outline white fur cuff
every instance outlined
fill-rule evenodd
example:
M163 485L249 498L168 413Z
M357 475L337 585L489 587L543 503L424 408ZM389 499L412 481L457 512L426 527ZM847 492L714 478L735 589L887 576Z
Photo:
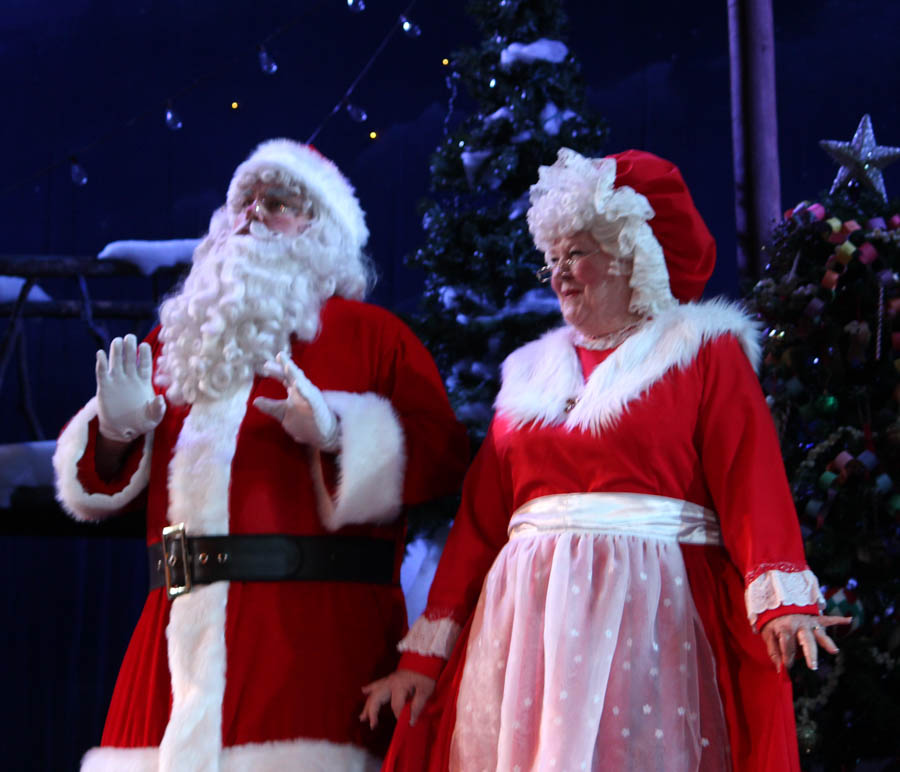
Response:
M340 419L339 479L332 512L321 512L324 525L331 531L349 524L370 523L385 523L394 519L401 509L406 458L404 432L390 402L382 396L372 393L331 392L324 392L325 401Z
M400 642L397 647L400 652L409 652L426 656L438 656L448 660L462 628L452 618L443 618L432 621L423 616L418 618L407 634Z
M814 574L808 570L789 572L777 570L766 571L758 576L745 588L745 601L749 620L755 631L757 618L761 613L786 605L794 605L801 606L818 605L819 609L824 609L825 602Z
M57 498L65 510L76 520L87 521L101 520L120 511L140 494L148 483L153 436L152 432L145 435L141 459L137 469L131 478L120 491L114 494L88 493L78 478L78 463L83 456L88 442L89 423L97 416L96 397L90 400L71 420L60 435L53 458L53 465L56 477Z

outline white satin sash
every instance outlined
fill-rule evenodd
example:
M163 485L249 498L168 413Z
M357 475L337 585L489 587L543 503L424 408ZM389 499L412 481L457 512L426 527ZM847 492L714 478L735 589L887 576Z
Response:
M718 518L713 511L693 503L668 497L633 493L580 493L549 495L530 500L517 510L511 519L508 531L510 538L541 532L582 531L635 536L645 539L655 539L697 545L721 545L722 541Z

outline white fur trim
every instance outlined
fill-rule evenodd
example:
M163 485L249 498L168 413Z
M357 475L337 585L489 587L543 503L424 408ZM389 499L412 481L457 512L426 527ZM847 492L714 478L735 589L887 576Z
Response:
M597 434L612 425L626 409L629 402L639 397L670 370L686 366L694 359L703 344L725 334L735 334L754 369L758 368L761 356L758 325L736 304L722 300L681 305L661 312L625 341L595 369L585 383L574 343L574 330L566 327L555 330L513 352L503 364L503 382L494 407L511 417L519 427L535 422L539 426L564 424L571 429L577 428ZM570 413L564 413L568 401L576 398L577 403Z
M227 534L229 525L228 500L232 465L239 430L246 413L252 383L248 382L235 391L230 397L212 401L202 400L193 404L178 437L169 469L169 511L167 516L170 523L185 522L188 533L214 535Z
M173 600L167 632L169 669L171 674L173 702L170 719L159 750L160 768L171 771L216 770L221 749L221 711L225 688L226 662L225 623L229 582L221 582L193 589L190 593ZM195 403L188 414L178 438L169 470L169 522L184 522L189 534L225 535L229 532L229 492L232 465L239 430L247 408L247 402L252 384L248 383L229 397L221 400Z
M800 571L789 572L778 570L771 570L757 576L745 589L745 602L750 623L755 631L757 618L761 613L786 605L806 606L817 605L821 611L825 606L825 601L821 593L817 579L809 569Z
M340 452L337 458L339 470L337 490L333 502L324 489L317 455L313 453L313 482L316 487L320 518L327 529L333 531L350 524L391 522L401 510L406 457L405 442L402 426L389 400L377 394L327 391L322 394L327 404L339 416L340 438Z
M399 643L397 647L398 651L414 653L427 656L438 656L448 660L461 631L461 626L451 618L444 618L433 620L421 616L414 623L407 634Z
M225 772L283 772L288 769L304 772L376 772L380 769L381 761L363 749L349 744L340 744L319 740L298 740L251 744L224 748L214 768ZM171 772L172 768L160 764L159 751L155 748L121 748L99 747L91 750L84 756L80 772Z
M170 718L160 746L160 768L174 772L188 772L217 769L221 746L222 708L225 686L226 661L225 624L227 599L230 583L217 582L209 585L194 587L188 594L175 598L172 604L167 632L169 669L171 674L173 703Z
M86 752L81 761L80 772L159 772L158 749L153 747L133 748L95 747Z
M310 147L288 139L274 139L262 143L253 152L236 170L230 183L227 195L228 205L234 206L248 180L264 169L269 168L281 170L304 187L314 200L328 208L336 219L346 230L351 244L358 251L367 243L369 233L365 223L364 215L353 188L334 163Z
M138 496L148 483L152 452L153 432L145 434L142 456L137 469L125 486L116 494L88 493L78 478L77 466L87 446L90 421L97 416L96 396L90 400L71 420L61 433L53 457L53 463L56 479L57 499L63 507L73 518L83 521L101 520L118 512Z

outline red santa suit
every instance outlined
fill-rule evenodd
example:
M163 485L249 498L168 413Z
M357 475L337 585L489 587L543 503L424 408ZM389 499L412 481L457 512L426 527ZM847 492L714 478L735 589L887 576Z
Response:
M402 714L385 769L693 769L798 770L790 680L776 671L756 630L775 614L818 613L820 590L804 559L802 541L772 421L753 369L760 358L755 326L738 308L719 301L680 305L660 313L614 350L594 351L576 346L572 328L558 329L513 353L506 361L494 421L464 484L463 502L442 556L424 613L401 644L404 653L399 666L439 678L435 694L413 728ZM600 527L591 520L603 506L615 510L616 524ZM656 512L676 512L676 532L654 517Z
M100 520L146 499L148 545L160 541L162 527L183 521L189 534L347 534L390 545L395 557L392 585L345 581L221 582L201 585L170 602L164 588L151 590L123 662L100 747L86 754L82 770L376 770L388 740L384 732L372 732L358 720L363 686L396 663L395 645L406 629L404 602L398 579L403 550L402 508L455 490L468 455L464 430L455 420L433 361L411 331L390 313L362 302L333 298L322 308L320 334L311 342L293 341L291 356L340 418L340 450L334 455L323 453L320 468L334 504L329 522L323 522L317 510L309 448L294 441L276 421L251 405L256 397L285 398L281 382L258 375L227 397L180 406L169 404L161 425L136 443L119 477L105 481L96 474L94 454L98 431L96 400L91 400L62 431L55 459L59 496L65 507L80 520ZM156 361L162 347L155 331L149 338Z

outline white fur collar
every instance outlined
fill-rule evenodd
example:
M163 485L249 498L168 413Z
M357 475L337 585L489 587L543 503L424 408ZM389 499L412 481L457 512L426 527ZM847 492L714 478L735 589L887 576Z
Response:
M672 369L686 366L694 359L703 344L725 334L735 334L753 367L757 370L761 357L759 327L738 304L719 299L711 301L681 305L661 312L623 343L595 369L585 383L574 343L574 330L569 327L558 328L513 352L505 361L502 368L503 382L494 407L511 417L518 428L533 422L539 426L564 424L570 429L578 428L596 434L612 425L625 410L629 402L637 398ZM578 401L568 414L564 411L571 400Z

